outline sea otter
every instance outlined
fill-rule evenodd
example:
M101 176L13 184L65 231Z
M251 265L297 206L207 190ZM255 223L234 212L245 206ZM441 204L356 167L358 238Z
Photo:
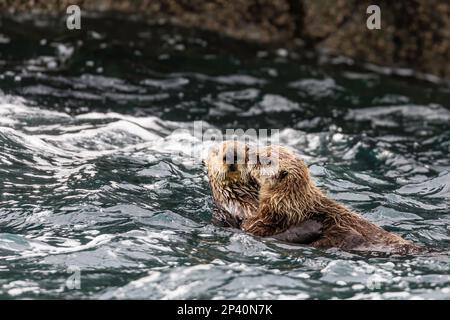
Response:
M258 201L260 187L256 179L250 175L249 166L249 154L252 154L248 145L237 141L224 141L220 145L210 148L207 159L204 162L207 168L207 173L215 205L213 215L213 222L218 225L237 228L241 228L243 223L258 213L259 202ZM265 232L264 236L269 236L282 241L306 244L310 243L318 238L321 234L322 224L312 220L305 220L298 224L294 224L277 229L272 232Z
M306 220L312 219L321 223L323 227L321 237L310 244L315 247L324 248L336 247L345 250L379 251L403 254L420 252L422 248L404 239L397 235L386 231L380 227L370 222L343 205L325 195L311 180L308 168L301 158L285 147L279 146L267 146L255 149L256 155L260 160L253 164L248 163L246 174L256 181L260 187L259 192L257 213L244 221L242 227L247 232L260 236L265 236L281 232ZM262 155L269 155L271 161L265 161Z

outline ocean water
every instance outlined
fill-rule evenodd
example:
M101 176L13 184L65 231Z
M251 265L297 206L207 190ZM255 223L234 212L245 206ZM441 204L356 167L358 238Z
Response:
M370 70L341 57L331 58L319 53L293 52L280 47L264 48L199 31L177 28L151 22L101 17L84 19L81 31L66 31L63 21L17 18L0 20L0 299L64 298L103 299L450 299L450 89L444 85ZM330 195L382 227L436 251L418 256L391 256L349 253L334 249L321 250L254 237L237 230L211 225L212 199L201 160L211 144L194 133L198 129L278 129L277 138L303 155L317 184Z

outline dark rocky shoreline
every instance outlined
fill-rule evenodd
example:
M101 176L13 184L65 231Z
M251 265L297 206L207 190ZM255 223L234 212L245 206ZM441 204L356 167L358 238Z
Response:
M107 12L119 12L123 14L140 14L152 19L163 19L169 23L189 27L199 28L220 33L235 38L267 45L276 45L288 48L295 46L298 51L303 47L312 48L325 48L328 52L349 57L357 61L398 68L411 68L418 72L429 74L449 80L450 76L450 3L443 0L403 0L397 1L379 0L375 1L359 0L218 0L211 1L195 0L58 0L51 1L38 0L0 0L0 13L11 16L22 13L35 14L50 14L64 17L68 4L78 4L84 13ZM381 7L381 30L369 30L366 26L366 7L375 3Z

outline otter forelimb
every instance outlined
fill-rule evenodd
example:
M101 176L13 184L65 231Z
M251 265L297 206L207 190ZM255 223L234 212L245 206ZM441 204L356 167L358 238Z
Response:
M310 244L320 238L322 234L323 224L314 220L308 220L298 225L293 226L283 232L274 235L270 237L280 241L293 243L304 244Z
M246 220L243 224L243 229L248 232L254 235L264 237L269 237L286 242L302 244L309 244L319 239L322 235L323 227L322 223L311 219L283 230L279 228L280 223L271 223L269 218L266 220L255 217Z
M213 211L212 222L213 224L218 226L225 227L240 228L242 223L242 219L238 216L237 215L233 215L226 210L221 208L215 207Z

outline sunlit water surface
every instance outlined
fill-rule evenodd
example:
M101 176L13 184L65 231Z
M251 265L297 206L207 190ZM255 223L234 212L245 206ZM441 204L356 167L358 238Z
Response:
M448 88L411 79L382 75L355 67L345 59L323 59L312 56L300 57L278 47L269 50L203 33L147 23L96 18L83 20L82 31L67 32L61 20L50 23L2 20L0 35L0 298L27 298L250 299L257 298L292 299L450 298L450 92ZM359 211L366 218L413 241L436 249L437 253L403 257L352 254L336 250L320 250L257 238L239 231L211 225L212 201L201 159L210 145L194 134L194 122L200 119L203 130L232 128L279 129L280 143L291 146L304 156L318 185L332 197Z

